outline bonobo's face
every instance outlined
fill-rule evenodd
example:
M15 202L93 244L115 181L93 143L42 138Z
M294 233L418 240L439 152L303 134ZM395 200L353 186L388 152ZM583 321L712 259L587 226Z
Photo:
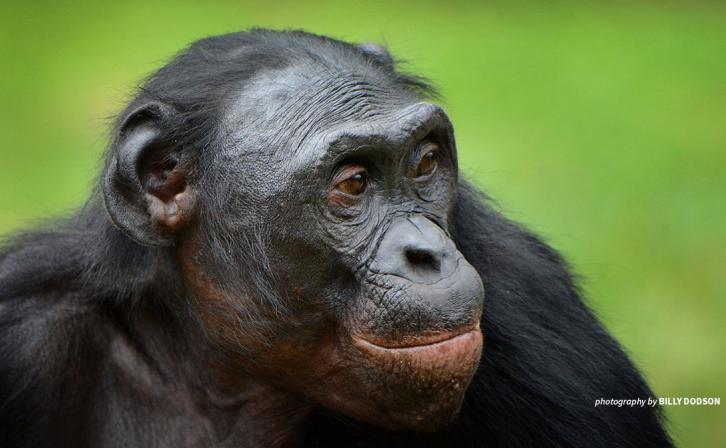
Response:
M365 421L394 428L434 429L451 420L460 407L466 389L481 357L482 337L479 325L484 293L480 276L456 248L451 223L457 184L457 163L452 127L445 113L437 106L425 102L372 76L330 74L295 67L261 75L230 102L224 125L226 143L215 168L225 173L216 180L227 202L226 226L230 236L257 231L275 281L275 293L288 311L275 311L274 306L253 298L225 296L225 301L238 300L250 309L220 305L218 294L224 285L199 285L205 281L196 281L204 318L211 334L225 350L247 352L240 364L245 370L325 406ZM257 320L266 315L268 325L251 334L248 325L253 306ZM200 264L215 262L196 257Z

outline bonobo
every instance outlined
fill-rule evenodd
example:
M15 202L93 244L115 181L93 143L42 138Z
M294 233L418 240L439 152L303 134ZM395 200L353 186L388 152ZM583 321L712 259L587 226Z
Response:
M117 120L98 186L84 207L68 218L8 239L0 255L0 446L6 447L399 446L550 446L565 447L670 446L657 409L593 407L597 398L633 398L653 395L635 368L583 303L562 258L531 233L501 216L481 193L460 178L452 124L424 79L399 72L385 48L374 44L354 45L302 32L255 30L200 40L150 77Z

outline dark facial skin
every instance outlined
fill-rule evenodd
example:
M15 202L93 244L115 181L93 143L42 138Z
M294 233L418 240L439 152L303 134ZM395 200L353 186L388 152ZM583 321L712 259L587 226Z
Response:
M274 310L231 285L220 283L214 273L225 270L221 260L204 255L205 235L192 229L184 235L179 254L195 305L213 343L225 354L244 352L245 356L227 356L229 368L266 378L277 387L361 420L392 428L436 429L456 416L482 351L482 335L479 327L484 291L479 275L457 249L451 237L451 218L457 183L457 165L452 126L442 109L388 87L385 80L367 79L352 73L349 77L293 68L262 74L231 101L225 119L225 145L216 162L216 169L223 173L205 186L223 189L235 219L225 221L225 233L236 236L253 223L275 223L263 228L264 250L276 282L274 289L289 311L285 319L276 318ZM255 322L251 321L250 307L254 307Z

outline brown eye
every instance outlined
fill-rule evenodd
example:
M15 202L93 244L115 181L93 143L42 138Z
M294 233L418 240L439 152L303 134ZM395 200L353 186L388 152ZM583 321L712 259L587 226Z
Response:
M332 185L334 185L329 194L329 199L332 203L343 206L351 205L356 198L355 197L360 195L366 190L368 182L368 174L365 168L360 165L352 164L343 167L333 178Z
M367 180L366 176L364 172L359 172L354 174L348 178L340 182L336 186L336 190L349 195L356 196L361 194L365 191L367 184Z
M428 176L434 172L438 164L438 146L434 144L429 144L430 149L426 150L424 154L414 172L413 177L418 178Z

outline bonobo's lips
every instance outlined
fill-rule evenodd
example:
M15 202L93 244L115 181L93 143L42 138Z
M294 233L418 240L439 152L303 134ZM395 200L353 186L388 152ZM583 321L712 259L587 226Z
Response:
M480 352L483 340L478 322L474 328L455 333L441 333L408 340L404 343L375 343L364 337L355 337L355 344L362 350L371 354L384 357L390 356L398 358L414 360L418 363L430 361L435 363L440 362L447 358L452 359L464 357L473 352Z

